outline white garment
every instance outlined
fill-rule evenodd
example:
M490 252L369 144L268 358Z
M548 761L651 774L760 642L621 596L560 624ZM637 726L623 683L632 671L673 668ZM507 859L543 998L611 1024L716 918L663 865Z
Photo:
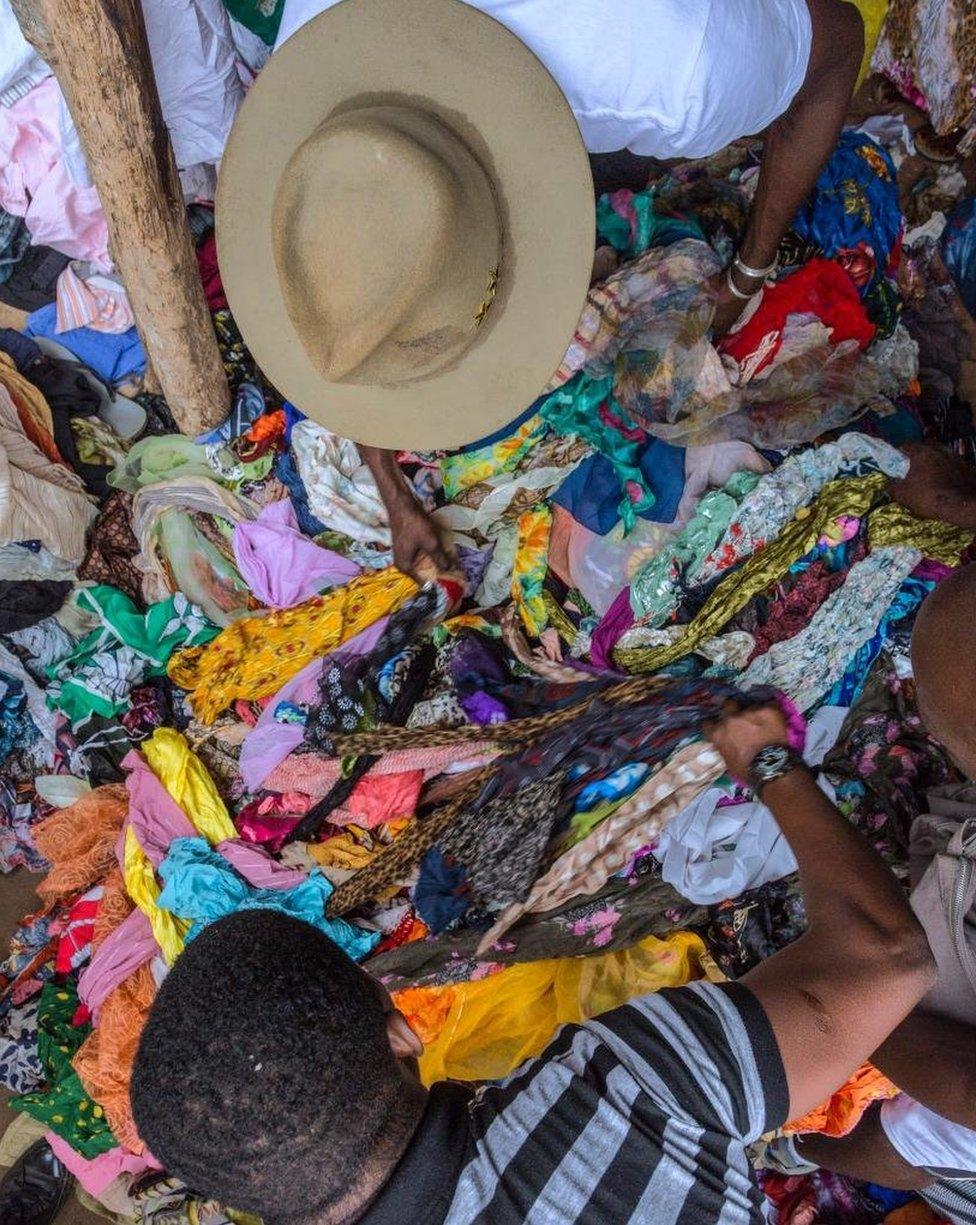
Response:
M912 1166L948 1177L976 1177L976 1131L943 1118L904 1093L882 1104L880 1115L881 1123L887 1137L900 1156Z
M716 785L703 792L667 824L653 852L662 866L662 878L690 901L700 905L711 905L796 871L796 860L771 811L759 801L718 807L729 794L728 789ZM804 758L809 766L818 766L837 739L848 709L839 707L821 707L808 722ZM833 800L834 789L822 774L817 784Z
M24 41L7 0L0 0L0 203L12 213L24 216L35 242L47 244L72 257L94 261L103 272L111 269L105 224L75 125L55 80L36 88L51 72ZM219 161L244 92L228 15L220 0L142 0L147 36L163 114L186 196L212 198L215 176L205 170Z
M51 70L24 38L8 0L0 0L0 105L8 106L49 75Z
M237 54L227 13L220 0L142 0L148 41L163 114L170 135L177 165L181 169L219 161L245 90L236 69Z
M295 424L291 434L291 446L299 474L305 486L310 511L328 528L345 534L357 542L375 544L389 548L391 539L387 512L370 469L362 459L354 442L340 437L310 419Z
M805 79L813 32L806 0L467 0L511 30L538 56L563 90L575 114L588 150L596 153L628 148L639 154L661 158L709 156L739 137L757 134L786 111ZM313 17L339 0L286 0L276 45L280 45Z

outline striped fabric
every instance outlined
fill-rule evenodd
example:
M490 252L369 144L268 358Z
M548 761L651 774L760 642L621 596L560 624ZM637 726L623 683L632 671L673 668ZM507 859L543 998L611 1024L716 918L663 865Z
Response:
M756 1225L766 1219L745 1146L786 1119L788 1096L784 1070L772 1030L760 1005L743 985L698 983L648 996L582 1025L564 1027L544 1054L524 1065L506 1080L475 1093L455 1085L434 1086L427 1113L410 1148L363 1221L371 1225L482 1225L554 1225L652 1222L656 1225Z
M976 1225L976 1179L952 1180L943 1179L924 1189L920 1194L938 1216L956 1225Z
M134 318L124 287L116 280L92 271L92 266L75 260L65 268L58 279L56 294L56 334L86 326L106 333L121 334L133 326Z

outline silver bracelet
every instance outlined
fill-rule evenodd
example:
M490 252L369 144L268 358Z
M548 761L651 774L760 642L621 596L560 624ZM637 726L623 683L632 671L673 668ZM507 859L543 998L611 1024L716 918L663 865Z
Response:
M729 291L734 297L742 301L749 301L762 292L763 286L761 285L756 289L748 293L741 291L734 283L732 279L732 269L731 266L727 269L726 278L726 284Z
M745 276L751 279L764 279L776 270L778 262L778 258L774 258L773 262L763 269L757 269L745 264L738 253L734 256L733 265Z

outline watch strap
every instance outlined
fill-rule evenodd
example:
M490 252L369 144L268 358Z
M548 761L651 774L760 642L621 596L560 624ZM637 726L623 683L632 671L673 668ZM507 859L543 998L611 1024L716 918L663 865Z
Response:
M761 748L754 757L748 770L748 780L750 787L756 795L760 795L765 786L796 769L807 771L807 766L801 754L788 746L775 744Z

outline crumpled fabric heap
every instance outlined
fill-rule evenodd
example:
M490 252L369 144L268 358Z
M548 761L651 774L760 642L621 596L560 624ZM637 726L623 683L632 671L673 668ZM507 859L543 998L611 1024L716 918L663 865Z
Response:
M231 531L236 525L253 520L260 510L249 498L222 485L210 475L188 473L142 485L135 494L131 506L131 528L140 547L133 564L142 572L141 596L152 604L179 590L211 620L222 627L253 606L250 590L235 566Z
M0 544L29 540L39 540L58 558L75 565L84 555L86 529L96 513L96 508L87 495L80 479L63 464L52 462L26 435L13 402L5 387L0 386Z
M727 263L743 229L760 159L754 144L669 170L641 193L617 192L598 203L598 229L624 261L591 292L557 376L507 429L454 454L399 452L405 484L459 547L459 570L415 580L390 567L390 526L360 450L283 403L258 370L224 304L209 207L190 210L199 264L235 406L224 422L195 440L166 432L160 400L144 398L150 429L132 445L114 438L97 416L100 401L76 371L44 357L30 336L0 332L0 384L9 402L8 427L51 483L69 482L84 516L35 515L0 548L0 866L46 867L39 913L23 922L0 972L0 1074L56 1132L67 1161L104 1206L166 1225L237 1219L153 1168L133 1122L127 1083L156 985L204 925L246 906L277 908L315 924L391 987L431 1044L424 1075L498 1076L544 1046L556 1024L702 972L700 933L720 970L735 978L801 935L805 920L793 857L771 813L731 778L700 730L726 699L759 700L776 684L793 743L821 768L821 785L903 878L919 791L951 780L952 765L926 735L912 700L909 643L914 616L926 594L974 555L972 534L893 504L907 437L949 436L948 404L962 360L948 275L913 257L903 323L893 281L902 231L890 161L861 136L846 136L780 250L780 271L729 338L713 346L707 280ZM87 327L58 334L113 380L145 360L135 335ZM62 323L81 302L74 265L63 279ZM853 1123L842 1092L812 1125ZM931 395L915 396L920 350L925 372L946 368ZM59 307L50 299L31 327L52 334ZM47 987L65 988L69 1043ZM54 1036L70 1059L50 1061Z
M210 849L204 839L184 838L173 841L158 870L165 885L157 900L157 906L192 922L185 939L191 940L211 922L242 909L274 909L315 925L357 961L368 953L378 941L378 934L367 932L343 921L325 919L325 907L332 892L332 886L325 877L314 871L290 889L248 887L222 856Z
M838 263L826 260L809 260L799 269L763 291L756 310L738 325L719 345L719 351L735 362L736 384L746 383L758 377L772 364L783 347L790 318L796 316L815 317L815 346L822 346L821 336L825 330L830 346L852 341L863 351L875 336L875 327L869 320L850 277Z
M173 651L185 644L192 646L212 640L218 631L179 593L149 607L143 615L123 592L103 584L79 591L77 604L97 617L97 627L75 644L70 651L45 668L48 679L47 702L51 709L63 712L75 727L84 723L92 714L114 715L128 708L131 688L147 678L164 674Z
M846 130L841 133L836 148L820 174L810 199L802 206L791 224L794 233L848 272L870 312L883 314L889 292L884 283L897 272L903 226L895 167L886 149L861 132Z

